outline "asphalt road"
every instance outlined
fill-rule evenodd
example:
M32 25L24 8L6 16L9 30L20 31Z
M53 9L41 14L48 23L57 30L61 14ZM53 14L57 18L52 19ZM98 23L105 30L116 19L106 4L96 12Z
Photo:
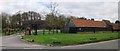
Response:
M0 39L2 39L2 43L0 40L0 47L2 47L2 49L118 49L118 40L120 40L120 39L113 40L101 42L94 43L84 44L78 45L64 46L59 46L51 47L42 45L34 44L29 42L23 41L22 41L18 38L22 35L13 35L9 36L5 36L1 38L0 36Z
M35 48L38 47L36 48L41 47L46 47L43 45L39 45L28 42L20 40L20 38L18 38L22 35L12 35L10 36L6 36L2 37L2 48L5 49L18 49L31 48Z

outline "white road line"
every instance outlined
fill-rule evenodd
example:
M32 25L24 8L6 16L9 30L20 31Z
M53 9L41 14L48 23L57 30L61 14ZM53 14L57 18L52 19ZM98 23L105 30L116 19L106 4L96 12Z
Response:
M43 49L41 48L23 48L26 49Z

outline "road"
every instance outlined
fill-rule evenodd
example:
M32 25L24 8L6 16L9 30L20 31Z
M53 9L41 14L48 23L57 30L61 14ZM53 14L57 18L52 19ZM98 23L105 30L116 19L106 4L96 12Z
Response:
M46 47L43 45L39 45L28 42L20 40L20 38L18 38L22 35L13 35L9 36L6 36L2 37L2 48L5 49L18 49L31 48L42 47Z
M1 49L118 49L118 40L120 40L120 39L113 40L101 42L94 43L84 44L78 45L64 46L58 46L52 47L41 45L35 44L28 42L20 40L19 37L22 35L12 35L10 36L5 36L1 38L0 39L2 39L2 45L1 45L0 46L1 47L3 48ZM0 41L0 45L1 43Z

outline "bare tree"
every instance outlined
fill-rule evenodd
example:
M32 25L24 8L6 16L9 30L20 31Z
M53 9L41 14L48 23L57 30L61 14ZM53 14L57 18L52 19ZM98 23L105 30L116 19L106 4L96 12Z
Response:
M58 14L58 10L57 7L58 9L58 4L54 2L50 2L48 6L47 7L52 15L52 16L56 16L57 12Z
M58 33L58 28L60 30L66 26L67 24L67 18L63 15L61 15L57 17L56 22L56 33Z
M2 32L6 35L10 35L10 17L12 17L8 14L4 12L1 13L2 17Z
M35 21L40 20L41 20L41 14L38 13L34 11L30 11L22 13L22 20L24 21L28 21L29 19L32 32L34 29L35 31L35 35L37 35L37 27L34 23Z
M57 6L58 8L58 4L56 3L51 2L47 7L49 9L50 13L46 15L48 17L46 19L49 31L50 34L51 28L53 30L53 34L54 34L54 30L56 27L55 21L57 17L56 14L58 13Z

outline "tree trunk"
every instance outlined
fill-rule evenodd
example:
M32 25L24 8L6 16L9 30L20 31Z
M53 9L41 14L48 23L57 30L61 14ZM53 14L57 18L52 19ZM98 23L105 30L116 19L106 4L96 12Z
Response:
M53 35L54 33L54 27L53 29Z
M58 33L58 29L56 29L56 33Z
M45 29L43 29L43 36L45 33Z
M10 32L10 27L8 30L8 35L12 34Z
M31 35L31 29L29 29L29 35Z
M48 34L50 34L51 30L50 28L48 31Z
M34 25L35 33L36 36L37 34L37 25Z

